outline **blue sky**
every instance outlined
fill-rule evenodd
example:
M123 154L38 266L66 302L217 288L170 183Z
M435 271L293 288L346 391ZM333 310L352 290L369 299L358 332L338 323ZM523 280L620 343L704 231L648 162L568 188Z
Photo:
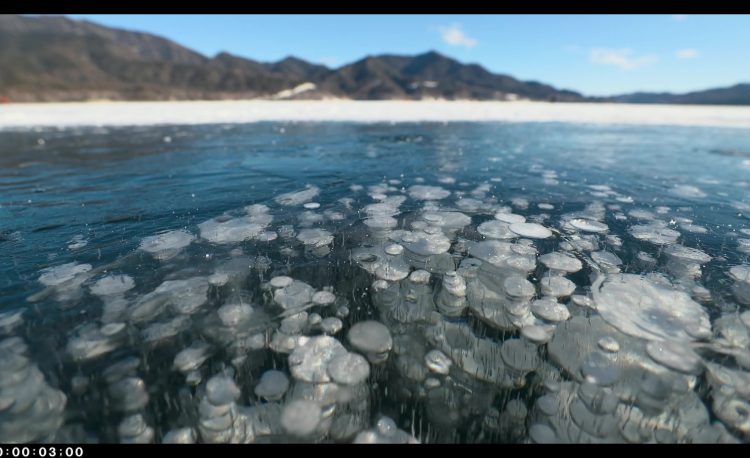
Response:
M535 80L593 95L607 95L638 91L660 91L683 92L750 82L750 15L676 15L289 15L70 15L78 19L87 19L107 25L159 34L208 56L222 51L262 61L274 61L290 55L335 67L352 62L368 54L415 54L433 49L466 63L479 63L495 73L505 73L524 80Z

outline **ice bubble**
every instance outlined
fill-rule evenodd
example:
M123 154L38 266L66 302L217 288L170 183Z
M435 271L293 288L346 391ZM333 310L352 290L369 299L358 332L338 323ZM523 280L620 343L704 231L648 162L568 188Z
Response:
M142 444L151 443L154 436L154 431L145 422L141 414L136 414L125 418L118 426L118 433L122 443L131 443Z
M183 373L187 373L196 370L207 360L210 355L210 346L201 341L192 343L191 346L180 351L175 357L173 364L173 368Z
M571 295L575 291L576 287L575 283L566 278L561 276L552 275L543 277L539 282L542 295L554 297L566 297Z
M140 378L131 376L123 379L109 386L109 392L115 403L117 410L124 412L136 412L142 409L147 405L149 397L146 388L145 382Z
M27 356L28 350L28 345L21 338L17 336L13 336L0 340L0 352L5 351L9 351L12 353L23 356Z
M636 225L631 227L630 231L634 238L648 242L657 245L667 245L675 243L680 236L679 232L657 224L652 223L645 225Z
M345 385L356 385L365 381L370 376L370 367L366 359L360 355L355 353L347 353L338 355L330 360L327 367L328 373L334 382Z
M362 222L369 228L374 231L375 234L387 233L387 230L394 228L398 226L398 220L391 216L381 215L371 217L367 218Z
M336 299L335 295L328 291L319 291L312 295L312 300L314 304L321 305L329 305L334 303Z
M737 282L744 283L750 283L750 266L746 265L739 265L737 266L733 266L729 271L729 276Z
M620 270L618 266L622 265L622 260L615 254L611 252L607 251L596 251L591 253L591 257L592 261L598 265L601 269L608 273L616 273Z
M700 234L704 234L708 233L708 229L702 226L688 223L684 223L679 225L680 228L685 231L691 233Z
M535 239L544 239L552 236L552 232L542 225L534 223L514 223L509 226L510 231L520 236Z
M226 285L230 279L230 274L223 272L216 272L208 277L208 283L213 286L217 286L218 287Z
M608 226L605 224L594 220L581 218L573 218L567 222L573 227L584 232L599 233L608 231Z
M126 325L125 323L117 322L112 322L114 323L109 323L101 327L100 332L103 335L107 337L111 337L116 335L120 333L121 331L125 329Z
M298 233L296 238L305 245L315 247L319 247L331 244L333 241L333 237L330 232L323 229L315 228L317 229L303 229Z
M346 350L340 342L333 337L325 336L318 336L310 338L302 338L298 339L297 345L289 356L289 363L291 372L294 378L306 382L319 383L330 382L330 378L327 370L327 366L331 359L339 355L346 354Z
M393 243L385 246L384 250L386 254L390 255L395 256L402 254L404 250L403 246Z
M23 318L24 310L12 310L8 311L0 312L0 335L4 334L2 333L9 334L16 327L23 323Z
M289 379L284 373L276 370L268 370L262 374L259 382L255 387L254 392L256 395L269 401L275 401L281 399L286 392L289 386Z
M539 257L539 261L547 267L553 273L557 272L560 273L575 273L583 268L581 261L571 255L561 252L551 252Z
M516 275L513 275L506 278L503 283L503 289L507 295L513 298L531 298L535 293L535 289L532 283L520 276Z
M79 275L90 271L93 267L89 264L78 264L74 262L48 268L42 270L39 278L39 282L46 286L57 286L67 282L73 279Z
M336 316L343 319L349 316L349 307L342 305L342 306L336 309Z
M118 346L117 342L104 335L98 330L92 332L80 331L81 333L70 338L66 346L66 350L73 360L78 361L86 361L101 356L114 350Z
M365 247L353 250L353 258L360 267L373 274L380 279L388 281L398 281L406 278L409 274L410 268L402 255L386 254L385 249L395 252L397 251L395 247L387 244L384 248L382 245L375 247Z
M510 231L508 223L495 220L491 220L480 224L477 228L477 232L478 232L485 237L490 239L507 240L513 239L518 237L518 235Z
M206 397L210 403L216 406L220 406L232 403L240 397L241 392L232 379L224 375L218 374L209 379L206 385Z
M701 265L710 261L711 257L702 251L697 249L687 247L676 244L665 247L664 252L668 260L666 268L671 273L678 279L691 278L696 278L702 276Z
M308 326L313 327L319 326L322 322L322 316L317 313L310 313L308 317Z
M738 430L747 437L750 433L750 402L732 397L716 396L713 403L713 411L720 420L732 428Z
M533 325L531 326L525 326L521 328L521 336L528 340L530 342L536 344L541 344L545 343L551 339L551 334L544 327L540 326Z
M619 380L621 375L620 371L607 356L602 353L597 351L590 354L585 358L581 368L581 371L586 380L597 385L604 386L611 386Z
M444 274L440 294L438 295L436 303L439 311L449 316L459 316L467 305L466 298L466 282L456 271L449 271Z
M588 236L572 235L560 243L560 249L567 251L593 251L598 249L598 244L597 237L593 235Z
M602 350L608 353L616 353L620 351L620 346L616 339L610 336L606 336L601 338L597 341L597 346Z
M439 227L448 232L454 232L463 228L471 223L471 218L463 213L452 211L428 211L422 214L422 219L430 225Z
M664 253L671 258L684 262L689 263L705 264L711 260L710 256L704 252L695 248L691 248L675 244L677 245L670 245L664 249Z
M278 234L276 232L272 231L264 231L259 234L258 234L256 238L258 241L265 242L269 242L277 239L278 238Z
M531 310L534 315L548 322L552 322L554 323L564 321L570 318L570 314L567 308L553 299L547 298L533 301L531 304ZM553 278L561 278L559 277L550 277Z
M461 198L456 201L455 205L461 210L468 212L476 212L481 210L485 207L484 203L480 200L472 198Z
M370 217L390 217L398 214L400 205L406 200L406 196L389 196L379 202L379 203L370 204L364 207L362 211Z
M616 235L610 234L605 237L605 242L610 245L614 247L619 248L621 247L623 243L621 238Z
M284 429L290 434L303 437L312 434L316 429L321 421L322 413L321 407L315 402L307 400L294 400L284 406L281 415L281 423Z
M134 374L140 365L141 361L135 357L129 357L111 365L104 370L102 374L107 384L112 385L130 375Z
M290 286L294 280L290 277L286 276L278 276L272 278L269 283L274 288L284 288Z
M515 197L511 199L511 201L512 205L517 208L523 210L527 209L530 203L529 202L526 198L516 197Z
M253 308L247 304L226 304L217 309L217 314L223 325L228 327L237 328L240 324L245 323L249 320L253 312Z
M297 337L288 335L284 333L279 330L277 330L273 335L269 344L269 348L273 351L279 353L291 353L297 346Z
M129 311L130 320L136 322L148 321L161 313L166 305L170 305L177 313L192 314L208 300L208 280L204 277L194 277L183 280L169 280L162 283L152 292L140 298Z
M750 311L745 311L740 314L740 319L743 324L749 329L750 329Z
M635 209L628 212L628 215L636 219L645 220L652 220L656 218L656 217L653 213L646 210L639 209Z
M502 361L508 366L522 372L531 372L539 366L540 360L537 354L536 347L528 345L520 339L512 338L503 342L501 350Z
M300 281L294 280L292 283L285 287L274 290L274 302L285 310L290 310L300 308L311 302L314 290L310 285Z
M312 211L305 211L297 215L298 222L301 227L310 227L324 223L324 216Z
M536 268L536 250L532 247L493 240L487 240L480 242L470 242L468 245L468 251L470 255L485 262L480 268L480 272L492 275L498 275L505 273L509 275L514 274L520 274L525 276Z
M420 256L429 256L438 255L447 252L450 248L451 244L450 239L445 236L440 230L438 233L430 233L426 231L417 231L404 234L401 238L401 243L407 250Z
M274 199L278 204L286 206L296 206L312 200L319 195L320 189L315 186L308 185L306 189L300 191L284 193L278 196Z
M175 336L187 329L190 323L188 317L182 316L177 316L167 321L151 323L150 325L141 331L141 335L145 343L158 343Z
M324 319L323 319L320 326L322 331L326 334L331 335L338 333L343 327L343 322L339 318L335 317L329 317Z
M408 190L409 195L412 199L419 200L440 200L449 196L451 192L441 187L421 185L413 185Z
M295 237L296 233L294 227L291 225L282 225L277 228L277 232L281 238L287 240Z
M435 373L443 375L447 375L449 373L452 362L444 353L439 350L431 350L426 354L424 359L426 365L429 370Z
M618 274L601 279L592 288L593 298L602 317L609 323L626 334L650 340L685 340L690 341L710 335L711 329L708 315L701 305L695 302L685 293L666 286L656 284L643 277L631 274Z
M652 341L647 344L646 349L647 353L653 360L662 365L669 368L683 373L696 375L700 373L702 369L702 360L685 342L665 341Z
M508 225L516 223L523 223L527 220L524 216L503 211L495 213L494 218L499 221L508 224Z
M201 237L212 243L219 244L237 243L255 238L261 235L268 223L258 223L252 216L227 219L223 216L208 220L198 225Z
M347 337L350 344L356 349L365 354L370 362L375 363L382 362L387 358L387 354L391 349L393 345L393 341L390 333L387 327L381 323L376 321L369 320L356 323L348 332Z
M140 250L150 253L156 258L162 260L167 260L175 256L179 251L193 242L196 237L192 234L184 230L172 230L152 236L146 237L142 240L139 246Z
M131 289L135 286L134 280L129 275L113 275L104 277L97 281L90 289L91 293L98 296L109 296L122 294Z
M707 196L707 194L697 187L690 185L676 185L669 191L673 194L681 197L690 198L702 198Z

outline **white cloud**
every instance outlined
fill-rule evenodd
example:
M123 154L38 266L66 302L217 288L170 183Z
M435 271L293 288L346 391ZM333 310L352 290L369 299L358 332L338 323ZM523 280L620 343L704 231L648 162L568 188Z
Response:
M684 14L674 14L671 16L674 21L680 22L685 21L688 17L688 15Z
M477 40L466 35L460 24L454 24L447 27L440 27L440 32L442 36L442 40L446 43L453 46L463 46L467 48L472 48L478 44Z
M605 48L592 48L590 54L590 61L595 64L608 65L614 66L624 70L632 70L652 64L658 61L657 56L652 54L646 55L635 55L632 49L626 48L617 49Z
M675 56L680 59L690 59L698 57L701 53L696 49L688 48L684 48L686 49L681 49L675 52Z

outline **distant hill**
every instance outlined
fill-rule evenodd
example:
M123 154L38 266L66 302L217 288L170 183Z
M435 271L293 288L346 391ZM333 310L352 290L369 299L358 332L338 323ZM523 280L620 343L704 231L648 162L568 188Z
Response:
M702 104L725 105L750 105L750 83L744 83L725 88L721 88L698 91L682 94L660 93L646 93L642 92L617 96L610 98L614 101L630 103L655 103L678 104Z
M433 51L414 56L387 55L369 56L335 70L291 56L277 62L264 63L223 52L213 57L207 57L167 39L150 34L116 29L59 16L32 16L0 15L0 99L16 102L93 100L100 99L125 100L245 99L252 98L283 99L294 98L342 98L370 100L407 99L537 100L571 102L686 103L701 104L750 104L750 84L678 95L670 94L639 93L600 98L586 97L576 92L559 89L539 82L519 80L507 75L493 74L478 64L464 64Z
M496 75L477 65L465 65L434 52L413 56L372 56L334 70L293 57L273 63L263 63L226 53L209 58L171 41L154 35L109 28L85 21L77 21L62 17L36 17L1 15L0 23L0 96L15 101L65 101L98 99L139 100L268 98L313 98L334 97L360 99L412 99L431 98L499 100L522 98L537 100L584 101L580 94L533 82L523 82L506 75Z

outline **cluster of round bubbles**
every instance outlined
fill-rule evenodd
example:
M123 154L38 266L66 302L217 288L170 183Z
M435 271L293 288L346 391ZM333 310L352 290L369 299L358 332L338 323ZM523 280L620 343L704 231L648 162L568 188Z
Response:
M619 274L607 278L592 288L593 296L599 314L609 323L626 334L650 340L682 340L687 341L710 338L711 334L711 327L708 314L701 305L692 300L687 293L655 284L640 276L631 274Z
M477 184L462 180L453 164L443 163L435 184L419 177L390 177L379 183L323 187L297 185L265 201L199 218L188 226L150 231L125 255L108 264L82 257L41 267L29 306L0 310L0 442L65 440L137 443L260 443L283 442L392 443L445 442L750 442L750 266L703 243L713 225L683 217L686 210L660 206L640 209L629 194L604 184L585 185L586 204L555 201L554 195L504 195L501 176ZM565 174L537 161L531 168L547 186L559 186ZM668 194L684 199L704 199L709 195L689 185L677 185ZM51 359L38 350L46 343L61 346ZM48 332L43 323L59 319L62 326ZM750 246L735 234L732 246Z
M67 397L59 390L49 386L38 366L30 360L26 343L17 337L11 337L0 341L0 420L0 443L23 443L50 440L64 421L64 413Z

